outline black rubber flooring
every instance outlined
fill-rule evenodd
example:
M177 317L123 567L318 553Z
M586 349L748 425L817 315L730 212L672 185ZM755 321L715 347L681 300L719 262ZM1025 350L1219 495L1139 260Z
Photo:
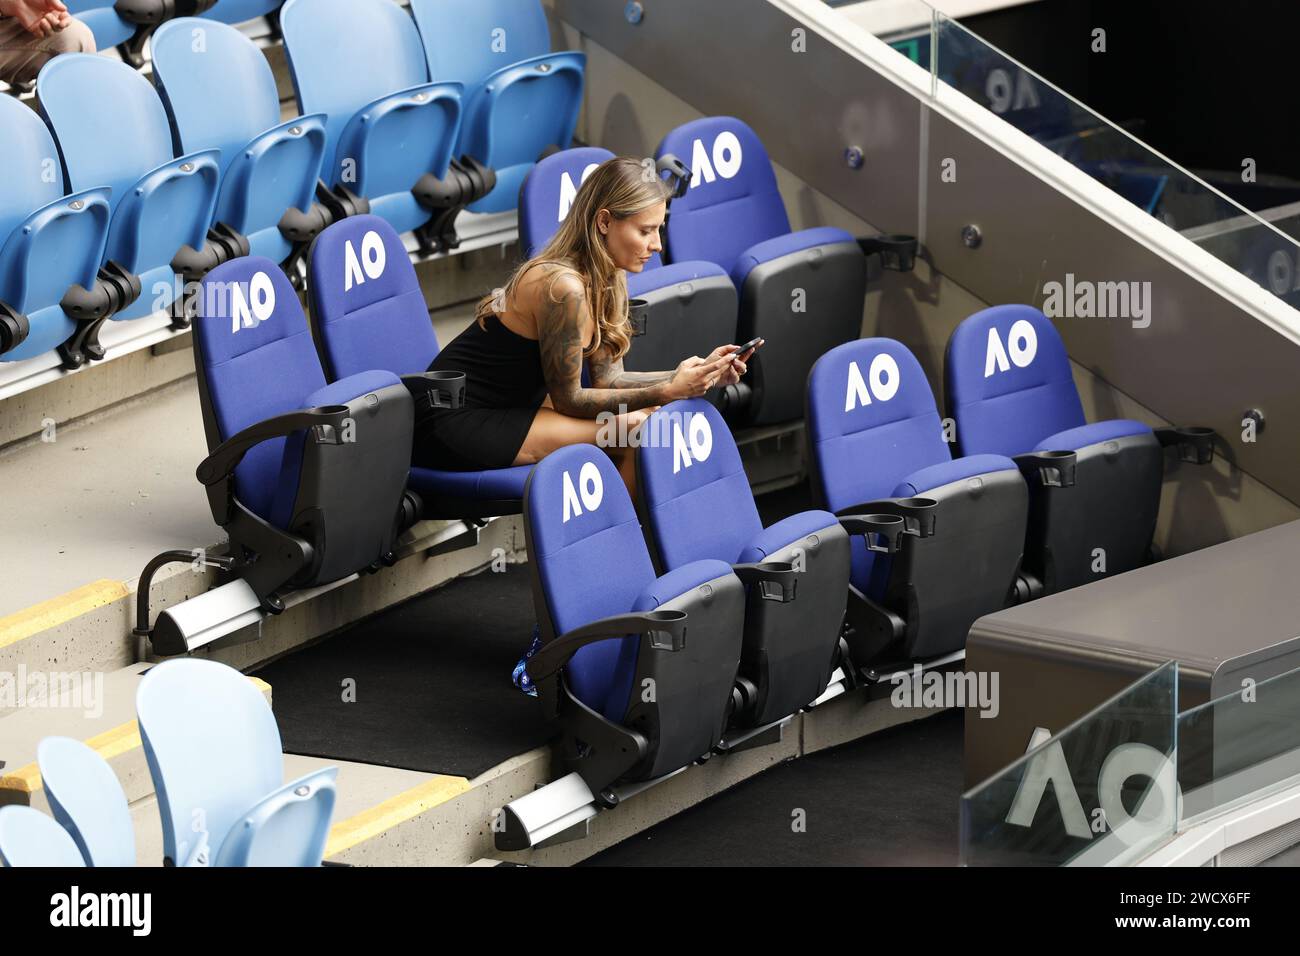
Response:
M521 693L510 681L511 669L529 644L535 620L526 566L516 564L501 572L489 571L459 579L262 668L257 675L272 685L274 708L286 752L471 777L545 742L548 734L536 700Z
M960 711L951 711L776 766L585 861L586 866L952 866L958 863L963 718Z

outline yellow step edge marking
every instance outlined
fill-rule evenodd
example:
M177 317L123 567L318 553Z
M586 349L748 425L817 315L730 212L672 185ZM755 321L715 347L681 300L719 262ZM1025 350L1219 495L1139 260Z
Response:
M329 858L345 851L431 808L470 790L469 780L463 776L435 775L431 780L395 796L348 819L336 823L331 829L324 856Z
M137 721L133 720L87 739L83 742L106 761L110 761L124 753L143 746ZM29 794L42 789L42 780L37 763L33 762L0 777L0 789L13 790ZM246 677L264 695L272 687L258 677Z
M123 582L101 579L0 619L0 648L20 641L128 596L130 592Z

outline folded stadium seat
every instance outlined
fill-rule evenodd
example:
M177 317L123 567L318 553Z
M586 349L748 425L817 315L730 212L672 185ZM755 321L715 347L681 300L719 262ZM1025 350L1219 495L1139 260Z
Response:
M468 207L472 212L500 212L515 209L521 184L534 163L549 152L569 147L582 101L586 55L580 52L551 53L549 28L540 0L412 0L411 8L423 41L430 78L437 82L452 81L463 84L463 116L457 152L473 156L495 171L497 179L495 189Z
M54 817L72 837L87 865L97 867L129 867L135 865L134 831L125 794L114 772L100 755L80 741L65 737L51 737L41 740L37 750L37 760L44 788Z
M745 589L726 562L701 559L656 578L631 499L610 457L593 445L574 445L555 450L535 466L525 488L523 518L542 646L526 664L547 716L559 725L558 757L607 806L617 802L616 785L658 778L708 756L721 739L733 702L733 686L742 650Z
M217 20L229 24L238 24L261 17L269 16L276 13L282 5L283 0L217 0L216 4L202 14L206 18Z
M821 695L841 657L839 645L849 584L850 538L835 516L822 510L794 514L764 529L735 443L717 408L705 400L675 401L655 412L645 424L636 454L638 501L657 571L667 572L706 558L730 563L747 590L744 642L738 684L743 700L733 719L746 726L760 726L782 719Z
M116 320L135 319L172 306L180 296L181 269L197 277L192 263L202 260L211 266L241 251L207 242L219 177L219 155L215 148L175 157L172 151L172 135L165 109L148 80L120 62L93 54L66 54L51 59L37 76L37 88L41 109L57 143L70 190L109 187L112 215L104 261L117 263L141 284L139 299L111 316Z
M326 583L391 562L394 539L419 517L419 498L405 491L414 419L412 398L397 376L387 371L368 371L326 384L298 297L284 273L269 259L245 256L214 269L201 284L193 344L203 423L210 453L196 471L206 489L213 517L230 538L229 557L207 561L232 573L252 591L253 608L276 613L284 608L277 591ZM167 551L152 560L140 577L138 635L150 637L155 653L169 655L190 651L182 623L166 612L152 630L148 623L148 585L158 566L193 559L188 551Z
M963 649L970 626L978 617L1006 606L1017 586L1027 518L1028 490L1014 461L991 453L953 459L944 436L934 397L916 358L893 339L872 338L839 345L816 362L809 378L807 420L813 498L838 515L902 518L905 532L888 544L875 535L856 537L852 543L852 588L849 599L850 653L859 668L876 660L931 660Z
M7 867L83 867L87 865L71 835L49 816L28 806L11 805L0 807L0 863Z
M438 252L458 246L454 220L461 209L488 193L495 183L493 171L473 158L452 159L462 120L461 84L450 82L431 82L418 29L407 12L390 0L287 0L280 12L281 31L301 114L326 113L325 185L318 194L322 202L335 207L335 219L366 210L387 219L400 233L414 231L423 252Z
M426 372L440 348L414 268L394 227L375 215L359 215L328 227L311 247L309 262L310 318L326 376L333 382L369 369L382 369L401 377L419 401L458 407L466 385L465 376ZM422 498L426 518L479 518L520 513L524 487L531 465L471 472L448 471L411 467L410 485Z
M332 218L326 208L313 202L325 149L325 118L321 113L280 122L280 104L275 79L262 51L236 28L195 18L179 18L160 27L151 40L154 80L181 151L220 150L221 185L213 222L219 240L233 232L247 238L248 252L283 263L291 278L298 278L298 261L310 241ZM222 90L222 97L211 96L214 89Z
M143 49L153 30L169 18L199 15L211 7L220 0L64 0L68 11L88 26L94 35L97 48L100 52L116 46L123 59L133 67L138 68L144 64ZM241 0L222 0L227 3Z
M1029 482L1031 506L1024 567L1049 594L1147 564L1158 512L1163 472L1162 446L1177 445L1183 461L1208 464L1213 454L1213 431L1205 428L1153 428L1131 419L1086 423L1063 341L1052 323L1040 310L1026 305L1003 305L979 311L959 324L948 342L945 361L947 413L956 421L956 441L963 454L993 453L1014 456Z
M680 262L667 266L656 253L640 273L627 273L628 299L644 301L632 313L636 324L630 352L624 357L624 368L630 371L654 371L674 368L690 355L706 356L719 345L735 341L737 299L735 289L725 271L714 263L701 261ZM598 147L578 147L552 154L536 164L524 179L519 196L519 233L526 257L538 254L564 221L579 186L596 167L615 155ZM729 396L719 389L719 404Z
M67 365L74 368L86 357L76 345L77 338L92 338L100 323L139 295L139 283L114 264L100 274L110 219L110 190L102 186L65 195L63 171L54 141L37 114L16 99L0 96L0 216L0 361L19 361L57 348ZM92 358L104 354L97 347Z
M658 147L658 157L673 154L688 163L691 175L685 194L674 201L666 230L665 258L671 263L692 260L710 260L728 272L740 296L736 338L741 343L760 336L767 342L750 361L746 414L728 416L733 424L768 424L796 420L802 413L808 372L817 358L829 349L860 336L867 279L866 254L879 253L886 268L911 270L917 242L911 237L885 236L857 239L839 228L821 227L792 232L770 159L751 127L734 117L709 117L689 122L668 133Z
M180 866L316 866L321 863L335 801L336 767L328 767L284 784L281 740L272 710L260 691L238 671L221 663L188 658L163 662L146 673L137 691L136 706L140 735L161 812L165 863Z

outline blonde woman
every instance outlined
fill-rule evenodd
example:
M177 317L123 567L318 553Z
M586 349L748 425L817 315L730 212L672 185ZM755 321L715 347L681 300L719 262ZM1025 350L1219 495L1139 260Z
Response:
M451 470L474 470L535 463L551 451L568 444L599 443L602 435L629 435L658 406L677 399L700 396L716 385L735 384L744 373L751 351L734 356L735 345L721 345L707 357L689 356L674 371L626 372L621 362L630 345L626 272L640 272L660 246L669 188L634 158L614 158L600 165L582 184L560 229L538 255L517 268L503 290L480 301L476 320L441 352L430 369L466 372L467 386L463 408L429 410L416 422L415 464ZM632 448L608 447L630 491L635 491ZM584 361L589 369L590 387L581 382Z

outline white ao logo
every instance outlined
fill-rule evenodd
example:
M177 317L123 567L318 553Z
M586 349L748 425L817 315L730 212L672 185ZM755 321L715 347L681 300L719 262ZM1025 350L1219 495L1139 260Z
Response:
M569 212L580 185L585 182L600 164L596 163L590 163L583 169L577 184L574 183L569 171L561 173L559 202L557 222L563 222Z
M698 139L694 140L692 148L691 170L692 174L690 188L694 189L703 183L714 183L719 175L725 179L733 178L740 170L742 163L742 150L740 142L735 133L730 131L721 131L712 143L711 158L702 140Z
M849 363L845 405L845 413L858 406L865 406L872 403L872 396L879 401L887 401L893 398L897 392L900 384L900 371L895 359L887 353L880 353L870 363L868 376L865 380L856 361Z
M690 467L693 461L702 462L708 459L712 449L713 439L710 424L703 414L694 414L690 419L687 429L687 435L684 436L679 422L673 423L673 473L677 474L681 469Z
M271 278L264 272L257 272L247 284L247 296L244 283L232 283L230 289L231 332L236 334L241 328L251 328L271 317L275 308L275 291Z
M995 327L989 329L984 377L988 378L996 372L1008 371L1012 362L1019 368L1027 367L1035 358L1037 347L1037 341L1035 329L1029 321L1022 319L1013 323L1008 334L1010 361L1008 359L1008 350L1004 347Z
M603 483L598 467L594 462L588 461L581 467L576 488L569 472L563 472L563 514L562 523L566 523L573 517L582 515L584 507L588 511L595 511L599 506L603 498Z
M386 249L380 236L373 229L364 235L361 242L361 254L359 258L351 240L346 241L344 247L345 269L345 292L364 283L368 279L377 279L383 274L386 262Z

